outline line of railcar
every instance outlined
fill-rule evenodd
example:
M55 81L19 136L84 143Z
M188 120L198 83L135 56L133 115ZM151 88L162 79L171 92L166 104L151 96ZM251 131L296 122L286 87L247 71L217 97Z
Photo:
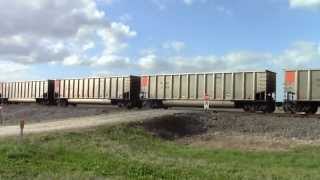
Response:
M269 113L275 112L276 102L276 73L268 70L262 71L222 72L200 73L168 74L133 76L119 76L90 78L68 79L63 79L40 81L4 82L0 83L0 103L18 103L33 102L41 104L65 106L79 104L110 104L129 108L138 107L161 108L175 106L184 106L197 107L203 106L205 98L212 107L225 107L242 108L246 111L255 112L259 111ZM285 70L285 83L284 87L285 97L283 104L284 111L292 113L299 112L305 112L313 115L317 110L320 103L320 70Z
M315 114L317 111L320 104L320 69L300 69L296 70L285 70L285 83L284 87L285 95L283 106L284 111L291 113L304 112L310 114Z

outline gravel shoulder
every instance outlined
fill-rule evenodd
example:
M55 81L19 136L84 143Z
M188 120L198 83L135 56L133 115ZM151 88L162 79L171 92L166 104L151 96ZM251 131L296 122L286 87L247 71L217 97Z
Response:
M54 121L30 124L26 123L24 131L25 134L30 134L56 131L76 129L95 127L103 125L111 125L139 121L143 121L149 119L158 118L164 116L172 115L178 112L175 110L140 110L142 111L137 111L117 112L113 112L108 114L85 117L68 118L62 121ZM0 127L0 137L14 136L19 135L20 129L18 125L14 125L10 126L4 126Z
M212 148L233 149L272 151L286 150L303 145L320 145L320 121L319 117L288 117L264 114L255 114L232 112L219 112L215 113L195 112L189 112L185 113L178 113L171 116L166 116L158 118L138 124L154 135L164 139L191 146Z

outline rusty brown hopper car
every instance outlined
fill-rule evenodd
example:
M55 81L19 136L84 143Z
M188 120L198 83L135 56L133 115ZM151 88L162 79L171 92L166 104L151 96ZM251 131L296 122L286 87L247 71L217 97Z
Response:
M242 108L246 111L256 111L273 112L275 108L276 78L276 73L267 70L263 71L230 72L195 73L177 74L149 75L141 76L141 96L145 105L154 107L161 106L203 106L205 95L209 98L210 105L216 107L225 107L223 106Z
M0 95L1 103L26 103L26 102L30 103L35 102L43 104L50 104L53 100L54 96L53 95L53 83L55 83L51 80L47 80L45 81L31 81L9 82L1 82L0 85Z
M140 77L136 76L116 76L112 77L103 77L91 78L69 79L55 80L55 86L56 102L61 105L74 104L108 104L131 107L140 106L139 100L140 84Z
M285 70L285 83L284 90L285 94L284 107L284 111L293 113L298 112L303 112L313 114L317 112L320 101L320 70L312 69L298 69L294 70Z

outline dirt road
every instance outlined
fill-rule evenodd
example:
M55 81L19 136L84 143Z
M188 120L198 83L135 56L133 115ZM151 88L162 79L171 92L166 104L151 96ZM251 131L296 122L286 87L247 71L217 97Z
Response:
M63 130L78 129L91 127L95 127L103 125L131 122L137 121L141 121L158 117L175 114L178 111L174 110L145 110L141 111L116 112L114 112L109 114L92 116L88 117L83 117L69 118L63 121L56 121L46 122L34 124L25 124L24 134L32 134L36 133L49 132ZM20 130L19 126L16 125L12 126L6 126L0 127L0 137L15 136L19 134Z

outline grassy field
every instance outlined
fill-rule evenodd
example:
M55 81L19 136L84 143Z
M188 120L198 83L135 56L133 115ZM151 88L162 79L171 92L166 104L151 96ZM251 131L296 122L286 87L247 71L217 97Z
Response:
M285 152L247 152L235 150L217 150L188 147L159 139L148 134L143 129L125 126L118 126L114 127L106 127L78 132L67 132L37 136L33 135L26 138L23 143L17 143L17 140L13 138L0 140L0 179L103 179L109 178L112 179L255 179L320 179L320 148L316 147L305 147Z

